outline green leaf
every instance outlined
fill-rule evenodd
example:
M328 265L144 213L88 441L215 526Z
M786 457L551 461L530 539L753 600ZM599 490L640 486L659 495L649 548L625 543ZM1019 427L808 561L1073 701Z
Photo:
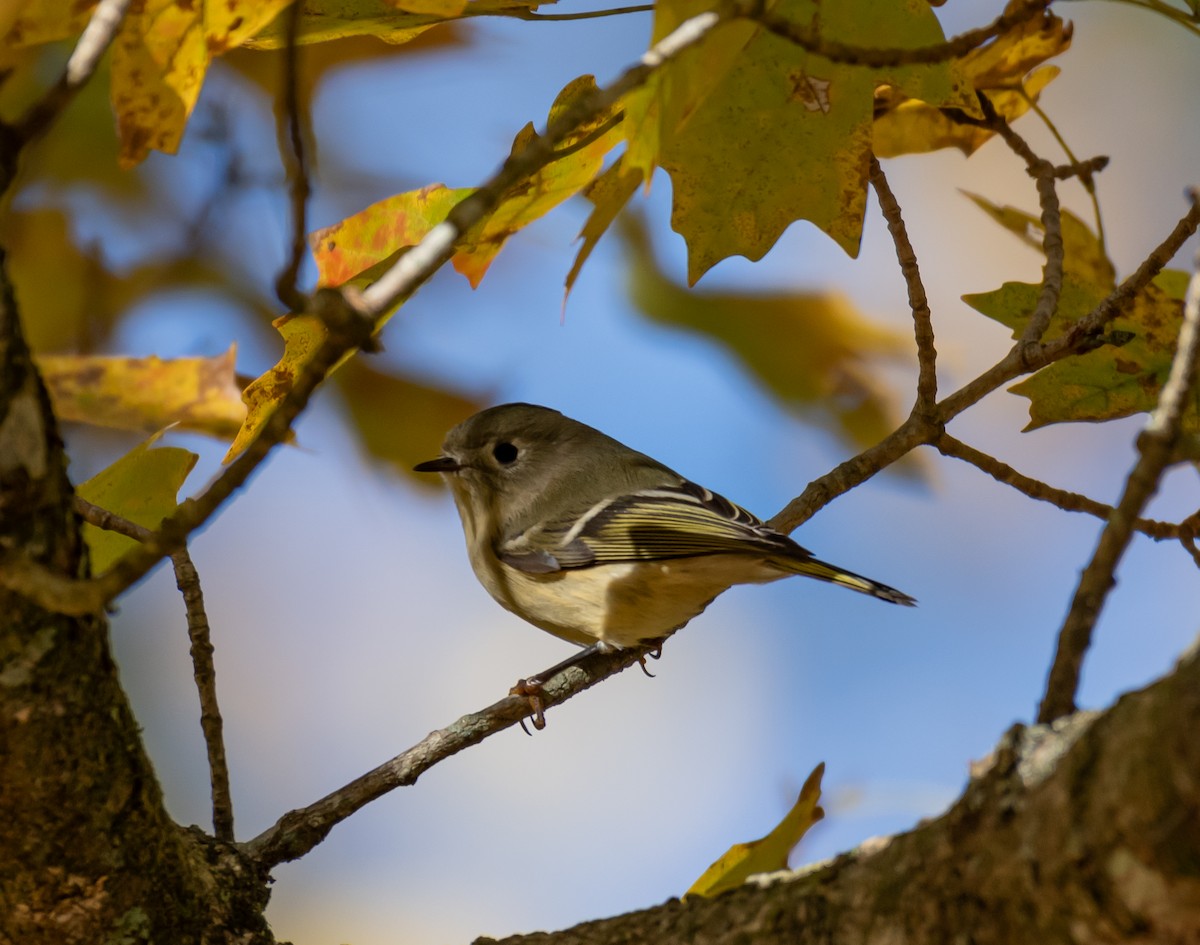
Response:
M865 206L875 87L884 82L935 105L971 107L971 91L952 63L872 69L831 62L808 54L797 45L754 26L747 38L745 23L717 28L711 52L686 53L665 67L650 91L657 99L631 102L629 127L631 164L644 169L658 162L670 173L674 192L672 226L685 237L689 250L688 279L690 285L721 259L739 254L756 261L768 251L790 224L802 218L815 223L853 256L857 252ZM869 46L922 46L944 37L926 0L848 0L819 6L812 0L780 0L772 10L801 26L812 22L819 12L822 37ZM656 15L669 25L700 9L696 3L663 0Z
M178 492L197 460L197 455L177 447L150 448L161 437L161 432L155 434L108 467L79 486L76 491L84 499L106 510L150 529L155 529L176 509ZM106 570L119 558L139 543L115 532L99 529L85 522L82 534L90 550L93 573L99 574Z
M1183 296L1188 274L1167 272L1159 284L1149 284L1109 326L1107 337L1110 342L1096 349L1055 362L1010 388L1011 392L1030 398L1030 421L1025 430L1065 421L1104 421L1153 410L1170 368L1182 322ZM976 310L1012 328L1014 339L1020 336L1035 306L1040 289L1037 285L1010 283L993 292L963 297ZM1092 311L1107 293L1069 277L1064 284L1059 306L1047 333L1047 339L1058 337L1080 318ZM1200 433L1200 393L1194 392L1181 426L1186 434ZM1160 287L1164 284L1178 290L1173 294Z

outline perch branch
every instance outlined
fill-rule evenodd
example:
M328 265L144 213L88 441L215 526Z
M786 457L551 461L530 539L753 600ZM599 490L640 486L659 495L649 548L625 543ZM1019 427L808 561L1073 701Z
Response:
M449 726L432 732L411 748L307 807L287 813L277 823L254 839L242 844L243 851L264 871L280 863L299 858L321 842L336 825L373 800L396 788L411 785L430 767L493 734L516 724L533 714L529 698L522 696L509 696L486 708L463 716ZM558 705L580 692L639 661L645 654L645 650L625 649L606 654L596 654L547 680L540 696L543 707Z

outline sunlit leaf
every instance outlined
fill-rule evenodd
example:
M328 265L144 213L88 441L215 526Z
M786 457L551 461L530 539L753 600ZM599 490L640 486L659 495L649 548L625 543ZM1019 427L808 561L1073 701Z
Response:
M179 490L196 462L197 456L186 450L174 447L151 448L162 434L156 433L107 468L77 487L77 493L89 502L149 529L156 529L165 517L175 510ZM83 536L91 552L92 571L101 573L124 554L137 545L136 540L84 523Z
M408 475L416 464L439 455L445 431L484 407L483 402L397 374L377 370L362 357L348 361L335 377L360 440L369 455L385 462L396 471ZM419 476L416 480L428 485L431 477Z
M960 74L971 88L985 93L999 115L1013 122L1030 108L1030 103L1059 73L1058 69L1049 67L1031 72L1037 66L1070 47L1072 26L1046 11L1041 16L1025 19L1004 34L965 55L957 64ZM945 147L956 147L969 155L993 136L993 132L972 124L954 121L950 114L942 110L942 103L923 101L921 96L889 84L876 90L875 107L874 146L877 157L891 157L906 153L922 153ZM979 118L978 104L970 100L959 107L968 114Z
M305 0L298 28L298 42L302 44L321 43L353 36L370 36L393 45L410 42L432 27L458 17L464 13L497 13L535 9L554 0L476 0L465 4L460 0L338 0ZM251 48L274 49L286 46L288 31L287 13L283 13L263 27L245 45Z
M740 361L747 372L787 407L829 428L856 451L878 442L899 424L899 410L879 376L881 364L902 360L911 350L911 338L868 321L845 296L831 292L726 293L689 290L669 279L661 270L642 226L627 214L622 217L622 232L630 243L631 297L637 308L654 321L708 337L720 344Z
M672 224L688 244L688 282L693 283L718 261L732 255L761 259L790 224L802 218L815 223L853 256L857 251L865 208L874 90L881 83L890 83L909 95L940 105L962 106L973 101L953 62L873 70L824 60L756 26L747 41L737 34L714 52L716 84L696 58L685 54L666 66L652 88L658 102L632 101L633 119L627 128L633 165L644 168L658 162L671 174L674 197ZM819 6L821 36L868 46L913 47L940 41L944 35L926 0L845 0ZM814 0L781 0L772 11L802 26L811 22L819 10ZM698 10L693 0L661 0L655 16L667 26Z
M112 99L122 145L120 159L123 166L135 166L151 149L174 153L178 148L187 120L196 102L211 58L247 40L287 5L288 0L210 0L206 2L178 3L173 0L146 0L130 9L114 42L112 58Z
M505 193L491 215L465 234L451 263L476 287L508 237L583 189L599 173L604 157L620 140L613 115L606 114L583 126L557 146L562 156ZM369 279L391 263L397 254L418 242L430 229L445 218L454 205L471 193L471 189L452 189L436 184L382 200L336 224L316 232L310 238L322 285L337 285L351 278ZM550 112L550 121L596 89L591 76L575 79L560 93ZM532 123L517 134L512 153L521 153L535 138Z
M79 355L42 355L36 360L51 396L56 415L61 419L119 429L149 431L172 425L222 438L232 437L241 425L246 412L235 377L235 350L232 346L225 354L208 358L188 357L169 359Z
M240 396L246 408L245 418L222 462L228 463L245 449L256 436L277 405L284 399L292 388L297 377L328 335L319 317L309 315L285 315L272 322L284 339L284 351L278 363L248 385Z
M876 91L876 118L873 128L873 147L877 157L886 158L913 153L923 153L947 147L956 147L968 156L993 137L994 132L974 124L954 121L944 109L932 106L918 99L909 99L888 86ZM1027 112L1043 91L1061 72L1056 66L1048 66L1032 71L1022 84L1024 90L1006 89L989 92L989 98L997 114L1011 123Z
M1182 294L1172 296L1156 283L1141 291L1107 329L1108 345L1055 362L1009 389L1030 399L1030 421L1025 430L1065 421L1104 421L1154 409L1170 368L1182 322ZM1040 286L1012 282L993 292L963 297L976 310L1012 328L1014 337L1019 337L1037 302ZM1059 307L1046 336L1048 340L1060 336L1074 321L1092 311L1107 293L1069 277L1065 281ZM1186 433L1200 433L1200 393L1194 391L1181 426Z
M756 841L736 844L711 865L684 895L714 896L742 885L752 875L787 869L789 854L812 826L824 817L824 810L818 805L821 791L821 781L825 766L822 761L812 772L806 780L794 805L774 829L766 836Z
M326 286L336 286L385 264L399 251L417 244L437 223L442 222L453 206L472 193L471 189L450 189L438 183L413 191L401 193L377 202L340 222L312 233L309 238L318 271L319 283Z
M86 24L94 7L95 2L80 2L64 3L60 0L21 0L0 5L0 36L3 36L2 45L8 47L30 46L63 39L78 35Z

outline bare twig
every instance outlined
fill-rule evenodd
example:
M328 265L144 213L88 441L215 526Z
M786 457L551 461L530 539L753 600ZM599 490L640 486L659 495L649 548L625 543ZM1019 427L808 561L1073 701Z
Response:
M233 841L234 836L232 803L228 769L223 739L223 724L217 699L215 668L207 618L198 574L187 550L183 547L172 555L177 584L185 603L192 661L201 709L201 725L205 740L211 779L214 833L218 839ZM154 533L149 529L77 496L74 507L83 519L96 527L115 532L140 542L148 540Z
M927 417L933 415L937 396L936 360L937 354L931 315L916 256L907 232L898 202L877 159L872 154L870 166L870 178L894 243L900 268L907 286L909 304L913 317L919 369L916 401L913 410Z
M655 8L653 4L642 4L601 10L546 14L536 12L530 9L522 7L499 11L479 11L473 15L482 16L497 15L535 22L540 21L567 21L591 19L645 12L652 12ZM472 15L469 7L463 14Z
M762 0L734 0L739 15L754 20L770 32L794 43L809 52L832 61L879 68L911 64L926 64L947 61L961 56L1041 13L1049 7L1051 0L1027 0L1009 5L1009 9L989 25L962 33L947 41L914 48L881 48L857 46L821 37L818 23L800 25L766 8Z
M44 132L94 73L102 56L112 43L130 5L131 0L100 0L73 51L60 78L41 100L34 104L15 126L21 140L29 141Z
M944 455L962 460L976 467L998 481L1011 486L1031 498L1050 503L1063 510L1086 513L1106 520L1113 511L1112 506L1094 500L1089 497L1057 488L1043 482L1024 475L1010 466L944 433L934 446ZM1135 529L1158 540L1180 538L1181 525L1140 518L1134 524Z
M1038 715L1038 721L1048 723L1073 712L1083 658L1089 646L1094 625L1114 580L1114 572L1131 538L1137 516L1158 488L1158 483L1179 438L1181 417L1195 383L1200 345L1200 261L1198 257L1187 294L1183 322L1171 370L1156 406L1138 439L1139 458L1128 477L1123 494L1102 533L1093 557L1081 576L1069 613L1060 631L1057 650ZM1193 208L1200 204L1197 194L1192 193Z
M287 12L287 41L283 51L282 108L279 114L277 133L281 160L285 166L290 195L292 234L289 260L277 277L275 286L278 299L291 311L303 311L308 301L298 289L299 272L307 246L307 204L311 194L298 89L299 55L298 30L303 4L296 1Z
M299 858L321 842L332 828L371 801L396 788L413 784L421 774L437 763L493 734L516 724L533 713L529 698L521 696L509 696L478 712L465 715L447 727L432 732L411 748L309 806L286 814L268 830L241 846L259 868L266 870L280 863ZM543 707L557 705L606 678L638 662L647 652L643 649L625 649L606 654L595 654L546 681L539 697Z
M1061 213L1056 184L1056 168L1049 162L1037 155L1027 143L995 109L985 95L979 93L979 100L988 124L1026 164L1028 173L1035 179L1041 208L1042 248L1045 261L1038 302L1018 342L1023 355L1032 351L1043 336L1057 307L1062 290L1064 273L1064 249L1061 225Z

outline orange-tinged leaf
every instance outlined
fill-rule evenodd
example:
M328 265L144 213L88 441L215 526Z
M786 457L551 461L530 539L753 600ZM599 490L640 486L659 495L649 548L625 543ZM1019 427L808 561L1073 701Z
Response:
M77 493L87 501L147 528L156 529L165 517L175 511L178 492L196 462L197 456L186 450L174 447L151 448L162 434L156 433L95 476L78 486ZM90 550L92 570L96 574L107 570L117 559L137 545L134 539L84 523L83 536Z
M632 196L643 178L639 169L628 170L621 157L584 189L584 195L593 203L594 208L579 235L583 243L565 280L564 304L585 262L600 239Z
M414 245L434 226L443 221L453 207L471 193L472 189L450 189L441 184L433 184L417 190L398 194L380 201L338 223L311 233L309 239L318 270L319 285L336 286L386 263L399 251Z
M819 805L822 778L825 766L823 762L816 766L803 785L796 802L775 828L766 836L756 841L735 844L706 870L684 895L714 896L742 885L752 875L786 869L790 853L812 826L824 817L824 811Z
M149 431L176 424L181 428L223 438L232 437L241 425L246 412L235 379L235 347L231 347L225 354L208 358L190 357L170 359L72 355L42 355L36 360L49 391L56 414L63 419L119 429Z
M911 350L911 340L906 334L879 326L865 318L844 295L828 292L731 293L688 290L662 273L643 228L630 213L622 217L622 232L630 244L631 299L640 311L654 321L704 336L721 344L782 405L830 429L855 452L878 442L898 425L901 411L880 378L880 366L890 361L904 361Z
M278 403L286 397L303 367L310 360L327 336L326 328L318 317L310 315L284 315L272 322L284 339L284 352L279 362L247 386L241 396L247 410L244 420L223 460L227 464L244 450L258 433Z

